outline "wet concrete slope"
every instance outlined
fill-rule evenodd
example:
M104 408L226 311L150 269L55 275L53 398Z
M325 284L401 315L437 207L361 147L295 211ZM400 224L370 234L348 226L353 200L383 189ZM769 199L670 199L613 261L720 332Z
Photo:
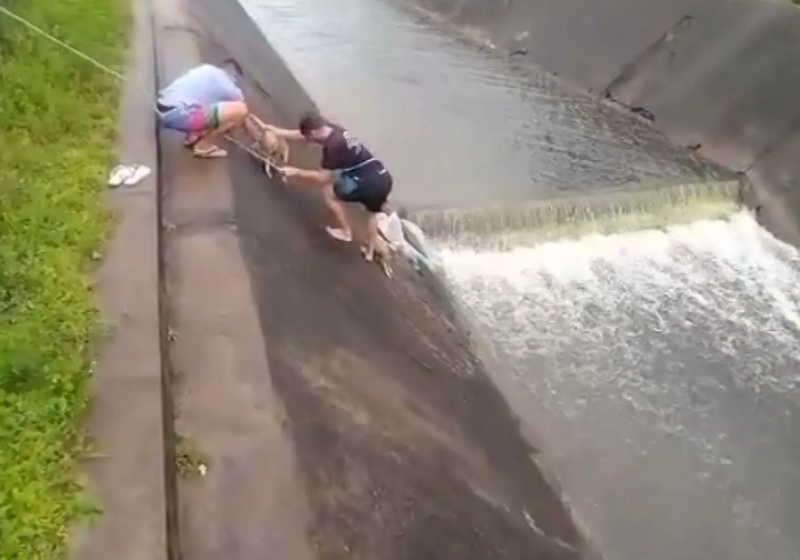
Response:
M643 107L654 113L656 126L682 145L702 145L699 152L734 170L745 172L762 187L763 201L774 214L765 217L779 234L797 241L795 223L800 215L800 189L795 188L800 164L795 156L800 136L800 109L796 94L800 85L800 10L782 3L741 0L710 2L703 0L658 1L582 0L507 2L503 0L407 0L434 13L507 52L513 52L599 97L609 97L631 107ZM787 205L791 211L774 210Z
M584 548L569 516L532 461L535 451L526 444L506 404L487 377L444 300L422 282L401 279L390 282L361 260L356 246L343 247L326 238L321 227L327 217L317 198L268 180L250 157L237 152L230 162L236 230L247 261L261 323L272 382L286 409L285 430L290 433L311 511L309 536L319 559L513 558L566 559L585 557ZM235 2L194 0L195 27L207 35L205 58L212 61L231 54L244 64L256 110L267 118L285 122L313 105ZM316 154L296 150L293 156L298 163L309 163ZM272 102L277 98L292 100L284 105Z

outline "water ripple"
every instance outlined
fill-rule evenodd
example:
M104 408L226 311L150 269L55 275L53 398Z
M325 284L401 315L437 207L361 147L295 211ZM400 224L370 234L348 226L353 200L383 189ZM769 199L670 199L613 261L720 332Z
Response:
M397 180L397 197L410 204L425 205L485 203L489 201L543 198L558 192L596 189L610 186L647 187L696 181L698 177L719 177L719 173L673 147L644 123L563 89L547 75L521 70L508 60L488 55L397 8L398 2L372 0L243 0L244 5L322 109L351 127L386 160Z

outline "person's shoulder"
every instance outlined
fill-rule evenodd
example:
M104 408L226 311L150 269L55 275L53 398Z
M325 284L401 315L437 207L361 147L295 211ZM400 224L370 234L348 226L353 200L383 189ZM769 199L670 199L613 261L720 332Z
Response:
M204 63L195 67L191 72L201 75L210 77L219 78L227 78L228 76L227 72L223 69L219 67L209 63Z
M190 72L206 74L210 73L214 73L219 69L215 66L207 63L203 63L194 67Z
M241 92L241 87L233 77L224 69L214 65L208 64L207 67L206 72L209 77L218 83L224 85L229 88L233 88Z
M333 123L328 123L332 130L325 143L331 145L336 145L341 144L345 142L345 129Z

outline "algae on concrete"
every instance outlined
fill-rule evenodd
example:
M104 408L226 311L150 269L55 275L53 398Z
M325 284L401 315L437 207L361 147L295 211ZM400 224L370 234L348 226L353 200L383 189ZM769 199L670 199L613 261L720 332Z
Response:
M471 209L431 209L412 212L409 217L419 225L426 234L440 243L500 250L564 238L577 238L595 234L605 235L639 230L661 228L707 219L727 219L741 209L744 184L736 181L717 182L679 185L654 190L608 193L592 196L585 196Z

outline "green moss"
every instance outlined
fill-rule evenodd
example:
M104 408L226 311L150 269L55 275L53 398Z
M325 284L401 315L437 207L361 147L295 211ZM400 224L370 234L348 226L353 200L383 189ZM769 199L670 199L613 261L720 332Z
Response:
M76 463L81 452L80 422L87 403L93 344L97 319L92 281L92 255L101 249L110 223L103 196L105 177L115 151L119 100L119 82L7 17L0 14L0 252L0 557L4 560L50 560L63 554L72 523L87 509L76 476ZM123 61L130 21L128 0L79 0L33 1L18 0L2 4L40 27L116 69Z

